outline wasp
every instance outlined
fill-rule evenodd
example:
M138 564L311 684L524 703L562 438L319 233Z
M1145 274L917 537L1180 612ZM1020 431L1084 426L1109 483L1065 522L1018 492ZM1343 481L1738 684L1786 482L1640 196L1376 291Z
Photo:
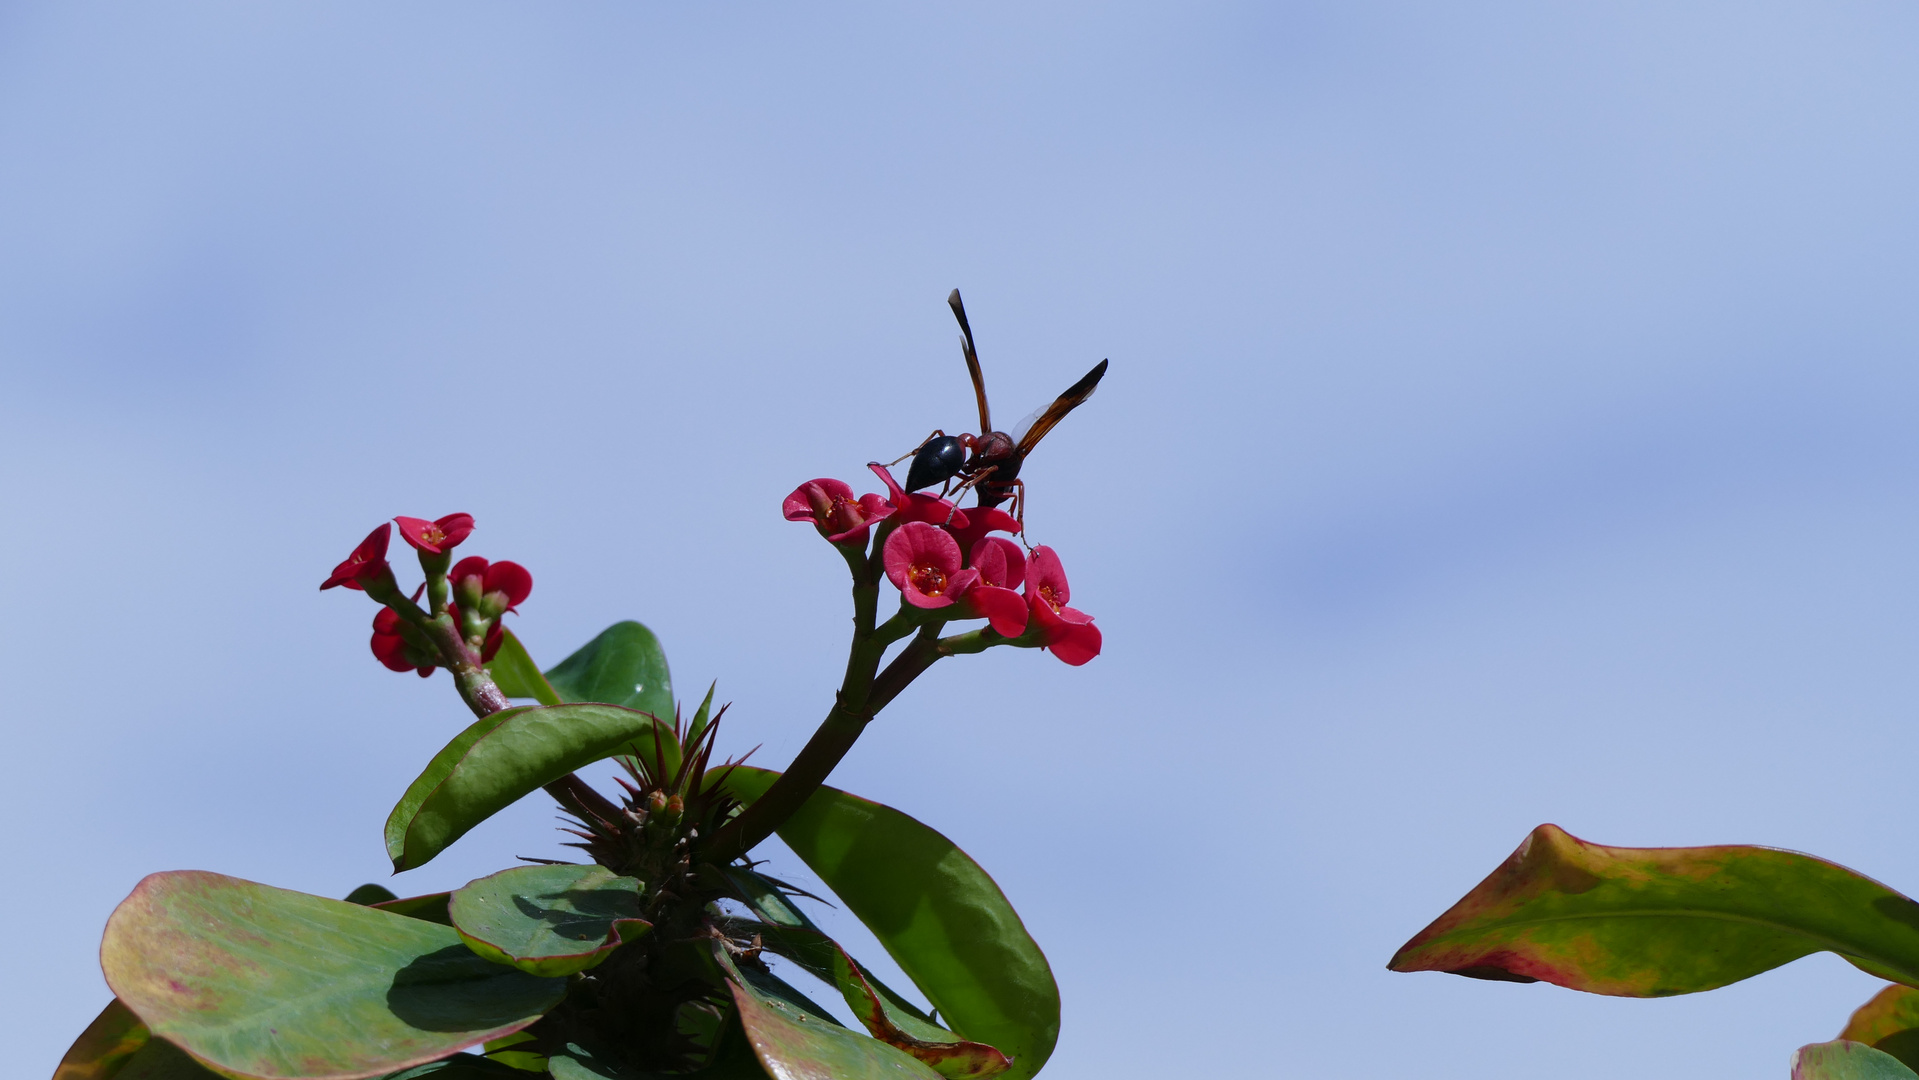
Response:
M952 490L974 489L980 507L990 508L1012 499L1015 518L1022 524L1026 490L1019 474L1027 455L1067 414L1091 397L1109 365L1105 358L1052 402L1031 414L1008 432L994 429L983 376L969 322L958 288L949 293L948 303L959 324L964 358L975 391L982 434L948 435L937 429L912 452L905 489L912 492L939 484L944 495L955 478L960 481Z

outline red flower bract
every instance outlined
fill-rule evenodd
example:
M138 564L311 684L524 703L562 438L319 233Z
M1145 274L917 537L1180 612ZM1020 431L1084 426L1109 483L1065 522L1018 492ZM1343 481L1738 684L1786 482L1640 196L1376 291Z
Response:
M373 621L373 632L370 649L383 665L396 672L416 671L423 678L431 675L434 669L433 665L418 665L407 658L408 646L400 632L401 620L397 612L390 608L383 606Z
M471 576L483 578L489 564L488 559L476 556L470 556L462 559L454 565L449 573L449 581L455 584L467 577Z
M470 536L474 528L474 519L470 514L454 513L432 521L408 517L395 517L403 539L417 550L431 554L442 554L457 546Z
M964 529L969 526L969 515L957 509L952 502L931 496L903 491L885 467L877 463L869 463L869 469L882 479L889 491L888 503L895 508L894 520L902 525L911 522L926 522L947 528Z
M1018 544L1008 539L997 537L980 538L972 546L968 563L980 571L982 582L987 585L1016 589L1025 582L1027 562L1025 555Z
M364 590L363 581L390 571L385 557L391 534L391 525L383 524L372 531L345 560L336 566L331 574L320 586L321 591L341 585L356 590Z
M1012 588L1023 581L1026 560L1018 545L1005 537L982 538L975 543L968 561L979 574L979 583L958 599L956 607L957 618L987 618L994 631L1006 637L1019 637L1025 632L1029 619L1027 601Z
M1050 649L1059 659L1073 666L1083 665L1099 654L1102 644L1101 632L1092 624L1091 616L1067 606L1071 591L1058 556L1050 547L1042 545L1034 549L1026 567L1026 598L1030 614L1029 630L1035 631L1038 643Z
M895 511L885 498L876 494L869 494L855 498L851 487L843 482L828 478L819 478L800 485L783 502L783 513L786 520L812 522L830 542L865 544L871 524L892 516Z
M966 510L964 522L958 522L948 527L963 551L974 552L979 540L990 532L998 531L1016 533L1021 531L1018 520L1005 511L994 508L976 507ZM1015 574L1013 581L1019 581L1019 575Z
M515 611L518 605L527 599L533 586L533 581L529 571L515 562L499 561L487 566L482 577L483 594L501 594L505 597L504 611Z
M469 556L456 563L449 573L449 581L459 596L461 584L470 578L477 579L477 590L482 596L493 598L491 605L481 605L494 612L516 611L518 605L530 595L533 583L530 572L518 564L508 561L492 562L477 556Z
M951 605L978 582L979 571L963 567L958 546L952 537L936 526L922 522L910 522L899 527L887 539L883 556L887 575L909 604L923 608L939 608Z

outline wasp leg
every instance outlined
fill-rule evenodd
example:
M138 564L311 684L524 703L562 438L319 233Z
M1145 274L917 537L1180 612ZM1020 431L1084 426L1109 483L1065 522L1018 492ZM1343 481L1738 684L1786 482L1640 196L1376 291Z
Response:
M915 455L934 439L944 437L945 433L940 429L936 429L919 444L892 462L886 463L889 468Z
M955 499L969 488L973 488L997 470L997 464L985 468L964 479L952 492ZM944 524L950 524L953 518L959 509L956 501Z

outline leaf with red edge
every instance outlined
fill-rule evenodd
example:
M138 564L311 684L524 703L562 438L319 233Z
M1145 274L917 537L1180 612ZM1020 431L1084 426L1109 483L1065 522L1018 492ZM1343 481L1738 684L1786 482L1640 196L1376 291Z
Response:
M1695 992L1728 985L1817 951L1832 951L1872 975L1919 984L1919 903L1844 867L1806 855L1763 847L1623 848L1586 844L1553 825L1542 825L1488 878L1399 950L1388 966L1395 971L1432 970L1503 981L1544 981L1599 994L1646 997Z
M950 1080L982 1080L1005 1073L1013 1063L993 1046L958 1039L950 1032L895 1006L879 993L844 949L834 944L833 951L835 982L851 1009L873 1037L907 1053Z
M1919 1069L1919 989L1893 983L1886 987L1852 1014L1847 1025L1837 1038L1866 1044L1897 1057L1909 1067Z
M1059 993L1046 959L993 879L945 836L899 811L823 785L778 831L779 836L873 933L958 1037L995 1047L1014 1061L1002 1080L1023 1080L1040 1070L1056 1043L1060 1012ZM727 789L748 804L765 792L779 773L741 765L724 774Z
M135 1014L116 998L106 1006L74 1042L56 1069L53 1080L110 1080L149 1042L150 1032Z
M647 933L652 925L641 917L641 881L619 876L599 865L559 865L518 866L477 880L452 893L448 908L454 927L476 954L539 976L565 976L593 968L608 959L617 948Z
M111 915L100 951L109 987L153 1032L224 1075L268 1080L357 1080L420 1065L529 1026L564 997L565 980L538 978L476 957L452 929L356 905L204 872L186 871L149 875Z
M1011 1060L991 1046L962 1039L940 1025L860 967L838 944L822 932L764 877L748 869L732 867L724 871L739 897L764 921L736 919L723 923L729 938L758 940L767 951L790 960L812 975L837 987L849 1006L874 1037L908 1053L951 1080L977 1080L998 1075L1010 1068Z
M714 957L725 976L748 1042L769 1075L777 1080L938 1080L940 1075L912 1057L888 1045L840 1026L767 972L749 965L736 965L722 942L713 942Z
M1794 1055L1791 1064L1791 1080L1919 1080L1919 1075L1895 1058L1862 1043L1840 1040L1801 1047Z

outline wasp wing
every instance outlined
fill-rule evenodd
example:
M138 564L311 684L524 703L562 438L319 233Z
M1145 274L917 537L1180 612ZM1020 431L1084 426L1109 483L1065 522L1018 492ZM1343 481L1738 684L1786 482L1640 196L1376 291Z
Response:
M1016 443L1018 455L1024 456L1071 411L1090 398L1107 369L1108 361L1103 360L1051 403L1023 420L1010 434Z
M980 420L980 434L985 435L993 430L990 420L990 412L981 370L972 335L959 290L955 287L949 295L948 302L961 328L963 353L976 394Z

